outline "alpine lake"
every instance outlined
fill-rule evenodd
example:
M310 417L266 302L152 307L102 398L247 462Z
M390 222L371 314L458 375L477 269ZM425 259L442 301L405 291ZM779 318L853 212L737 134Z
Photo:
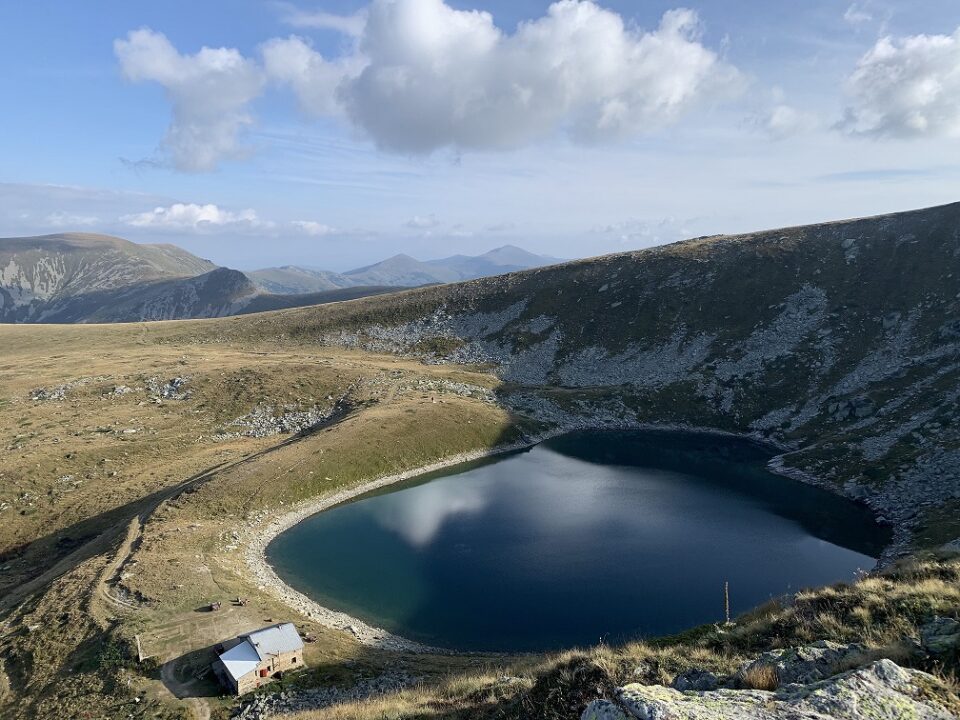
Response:
M664 431L582 431L560 436L527 449L445 469L373 492L314 515L278 536L268 547L267 559L284 581L321 604L413 640L433 646L461 650L524 652L616 642L670 634L725 619L725 585L733 615L802 588L851 580L859 570L870 570L890 538L890 529L876 524L870 510L829 492L774 473L765 466L773 452L751 441L711 434Z

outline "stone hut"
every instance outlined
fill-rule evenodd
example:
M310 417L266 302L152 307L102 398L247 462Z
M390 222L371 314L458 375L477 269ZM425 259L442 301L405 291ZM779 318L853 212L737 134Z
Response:
M218 649L218 657L212 664L213 669L223 684L234 694L241 695L271 681L282 673L298 669L304 666L303 655L304 644L292 622L273 625L241 636L226 649Z

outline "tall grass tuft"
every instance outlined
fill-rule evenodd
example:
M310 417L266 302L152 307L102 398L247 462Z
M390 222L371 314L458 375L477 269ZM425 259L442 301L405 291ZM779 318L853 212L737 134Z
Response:
M757 663L750 666L744 671L740 677L740 683L742 687L749 689L767 691L774 691L778 689L780 685L780 680L778 671L775 665L767 663Z

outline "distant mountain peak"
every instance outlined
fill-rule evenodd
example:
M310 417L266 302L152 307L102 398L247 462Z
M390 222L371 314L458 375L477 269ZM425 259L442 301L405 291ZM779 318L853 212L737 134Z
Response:
M533 267L541 265L552 264L563 261L555 258L537 255L513 244L507 244L488 251L479 257L504 265Z
M507 244L477 256L458 255L434 260L420 261L406 253L398 253L378 262L339 273L289 265L252 271L247 273L261 289L272 293L291 294L315 292L343 288L367 286L381 286L404 287L455 282L557 263L557 259L534 254L515 245Z

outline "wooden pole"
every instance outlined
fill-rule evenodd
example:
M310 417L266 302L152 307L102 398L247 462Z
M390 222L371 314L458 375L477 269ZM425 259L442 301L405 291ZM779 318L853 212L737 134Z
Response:
M730 613L729 585L730 583L726 580L724 584L725 606L725 617L727 625L731 624Z

